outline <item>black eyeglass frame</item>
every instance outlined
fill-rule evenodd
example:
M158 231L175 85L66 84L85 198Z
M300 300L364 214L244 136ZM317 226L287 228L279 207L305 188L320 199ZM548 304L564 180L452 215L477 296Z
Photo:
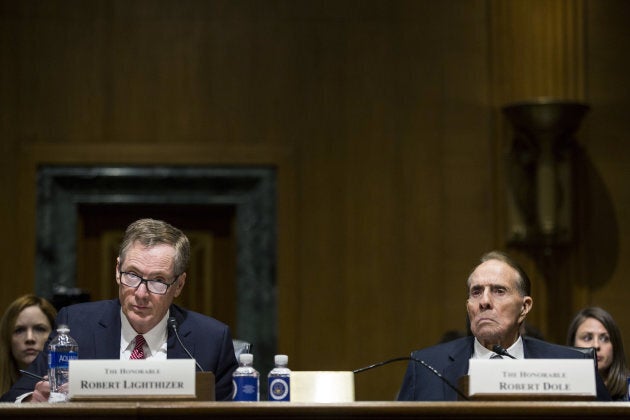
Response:
M136 289L139 288L142 283L145 283L146 290L150 293L160 295L165 295L168 291L169 287L173 285L183 273L177 274L171 283L167 283L157 280L150 279L146 279L132 272L124 272L119 269L119 278L122 285ZM138 278L140 281L137 286L132 286L125 283L122 281L123 275L129 275ZM163 293L153 291L149 288L149 284L153 284L157 283L167 286Z

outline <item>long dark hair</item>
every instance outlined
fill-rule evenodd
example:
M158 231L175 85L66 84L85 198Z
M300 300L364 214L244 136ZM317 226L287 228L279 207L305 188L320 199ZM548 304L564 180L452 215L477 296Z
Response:
M607 331L611 341L613 352L613 359L608 371L607 376L602 378L605 382L608 389L613 399L619 399L624 397L627 393L627 379L629 371L626 363L622 337L619 328L611 315L606 311L599 307L587 307L578 312L569 326L567 336L567 345L574 346L578 328L587 318L592 318L598 321L604 326Z

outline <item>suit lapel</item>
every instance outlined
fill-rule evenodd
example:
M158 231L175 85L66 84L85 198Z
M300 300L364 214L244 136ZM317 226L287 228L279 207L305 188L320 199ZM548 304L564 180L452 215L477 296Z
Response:
M535 340L531 340L527 337L523 336L523 350L524 358L544 358L544 355L540 354L540 346L538 346Z
M120 342L121 326L120 313L121 309L119 303L106 307L97 326L101 329L94 332L94 358L99 359L116 359L120 358Z
M467 340L463 340L449 352L449 360L452 362L444 368L442 374L446 380L456 387L458 386L458 382L461 377L468 374L469 360L472 354L473 342L473 338ZM443 384L445 400L457 400L457 393L447 385Z
M118 299L104 307L102 315L98 323L98 330L93 333L94 346L93 347L93 355L85 355L86 358L102 359L118 359L120 356L120 345L121 323L120 314L121 308ZM190 325L186 321L186 314L177 305L171 305L170 314L176 318L178 327L179 336L184 344L193 355L194 353L194 343L191 343L187 338L192 332ZM167 358L172 359L190 358L177 340L173 332L169 328L167 343Z
M468 374L468 366L470 358L472 354L473 342L474 338L472 337L468 340L463 340L455 347L450 351L448 356L451 363L444 368L442 375L449 382L454 386L457 387L460 378ZM457 400L458 397L456 392L444 383L444 392L445 400Z
M175 317L178 327L178 334L183 343L190 352L194 355L194 343L189 342L187 338L190 334L192 332L186 320L185 314L177 305L171 305L170 310L170 316ZM168 332L167 349L167 359L183 359L190 357L178 341L173 331L169 328Z

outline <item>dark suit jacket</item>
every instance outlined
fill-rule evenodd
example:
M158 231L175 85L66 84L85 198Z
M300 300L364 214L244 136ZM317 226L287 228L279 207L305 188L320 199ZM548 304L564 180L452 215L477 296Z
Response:
M176 317L179 335L183 343L203 369L214 373L216 383L215 390L216 400L230 400L232 395L232 374L238 365L235 356L229 328L213 318L191 311L186 310L176 305L170 305L170 316ZM78 342L80 359L120 359L121 314L121 307L118 299L72 305L61 309L57 317L57 325L65 324L69 326L71 336ZM14 401L19 396L34 389L37 380L23 375L8 392L1 397L0 401ZM186 359L190 357L178 342L173 332L169 328L167 343L167 359ZM41 376L47 375L47 352L43 351L27 369ZM55 331L51 336L57 335Z
M413 352L411 357L425 362L437 370L447 381L456 386L460 377L468 374L469 362L474 350L474 337L469 336ZM426 367L412 360L409 362L398 398L401 401L442 401L457 400L457 393ZM583 353L565 346L556 345L528 337L523 337L524 358L547 358L551 359L572 358L588 358L589 356ZM600 376L596 370L597 400L609 401L611 398Z

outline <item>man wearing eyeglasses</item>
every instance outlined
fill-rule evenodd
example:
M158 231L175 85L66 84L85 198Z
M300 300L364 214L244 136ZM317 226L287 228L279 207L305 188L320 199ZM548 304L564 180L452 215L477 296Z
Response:
M213 318L187 310L173 304L173 300L180 295L186 281L186 270L190 253L190 245L187 237L178 229L161 220L141 219L131 224L127 229L117 258L115 278L118 285L118 299L78 304L61 309L57 318L57 325L69 325L71 335L79 344L79 358L84 359L167 359L189 358L188 349L200 369L214 372L216 382L215 391L217 400L229 400L232 393L232 374L237 366L229 328ZM50 389L49 383L24 376L2 397L2 401L11 401L22 398L26 401L43 402L48 400ZM40 376L45 376L47 372L46 356L43 351L28 370ZM185 348L179 343L172 328L168 328L169 318L174 318L180 337Z

